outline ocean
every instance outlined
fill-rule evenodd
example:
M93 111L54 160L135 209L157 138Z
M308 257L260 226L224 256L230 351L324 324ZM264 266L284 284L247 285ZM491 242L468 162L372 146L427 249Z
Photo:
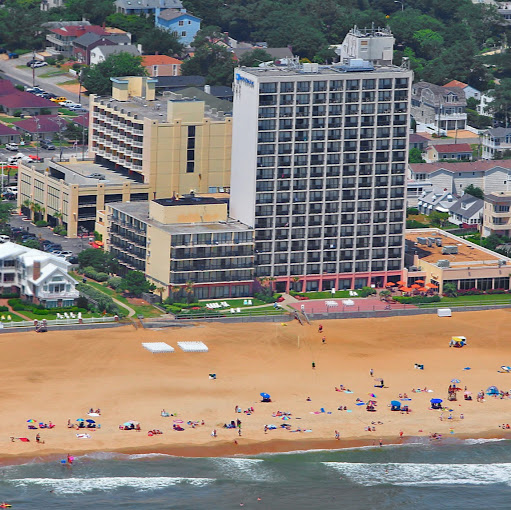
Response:
M59 460L48 461L39 459L20 465L0 466L0 501L11 503L14 510L59 508L106 509L178 509L182 510L213 509L336 509L345 508L350 510L389 509L511 509L511 483L510 440L458 440L450 437L434 443L423 439L401 445L389 445L329 451L314 451L227 458L183 458L157 454L132 455L99 453L77 457L72 467L61 465Z

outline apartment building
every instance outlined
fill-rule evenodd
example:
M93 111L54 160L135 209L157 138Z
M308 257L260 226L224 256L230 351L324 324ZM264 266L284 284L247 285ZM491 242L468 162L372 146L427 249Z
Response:
M18 189L17 206L29 217L37 204L41 219L48 221L51 226L60 225L65 226L68 237L76 237L81 234L93 232L97 210L105 208L106 203L124 201L147 201L149 197L149 186L118 173L106 167L95 164L91 161L77 161L75 157L62 162L50 161L42 163L18 164Z
M511 191L502 191L486 194L484 198L483 221L483 230L482 235L485 237L494 234L505 236L509 236L511 231Z
M0 288L2 293L18 292L23 299L52 308L67 306L73 306L80 293L75 288L77 282L68 273L71 264L60 257L38 250L25 247L11 242L0 244Z
M327 66L294 63L285 67L239 68L235 71L233 140L230 215L255 229L256 277L274 277L276 291L293 289L309 291L360 287L373 284L380 287L390 279L400 279L403 262L405 207L405 176L408 154L409 113L412 73L409 69L390 66L377 67L360 59L352 59L346 64Z
M133 270L143 271L149 280L162 290L164 298L171 292L185 299L191 290L195 299L251 296L254 277L254 230L227 217L227 200L192 195L176 199L159 199L148 202L108 204L106 210L98 213L96 228L103 236L106 249L114 255L121 267L121 273Z
M187 99L170 99L166 96L156 98L155 91L156 79L145 77L112 78L112 97L90 96L89 153L94 155L97 162L110 167L116 171L150 187L151 198L165 198L176 194L203 193L214 190L224 190L229 188L231 159L232 117L209 106L205 100Z

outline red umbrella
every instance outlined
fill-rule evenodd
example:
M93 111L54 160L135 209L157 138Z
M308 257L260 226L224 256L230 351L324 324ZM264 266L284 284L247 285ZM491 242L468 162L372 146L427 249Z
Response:
M428 288L422 287L421 286L418 290L422 292L424 292L428 291Z
M409 287L402 287L400 290L403 292L411 292L413 289Z
M395 286L395 283L391 282L387 282L386 285L388 287Z
M428 287L432 289L434 289L438 288L438 286L432 283L428 283L427 285L426 283L426 287Z
M415 279L415 283L420 284L424 284L425 282L424 280L420 279L416 280Z
M420 285L416 284L411 285L411 288L414 289L419 289L420 287Z
M396 284L399 286L404 286L408 283L404 281L399 280L401 281L397 281Z

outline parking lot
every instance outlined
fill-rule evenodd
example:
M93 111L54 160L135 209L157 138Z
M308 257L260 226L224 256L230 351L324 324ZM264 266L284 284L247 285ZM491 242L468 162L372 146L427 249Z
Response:
M17 214L10 217L9 224L13 227L19 227L26 231L36 234L38 238L51 241L62 246L62 251L70 251L76 256L81 251L89 247L89 237L74 239L69 239L53 233L52 230L46 227L36 227L21 215Z

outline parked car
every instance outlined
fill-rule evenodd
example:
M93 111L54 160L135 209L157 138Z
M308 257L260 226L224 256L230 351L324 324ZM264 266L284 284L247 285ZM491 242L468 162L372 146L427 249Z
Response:
M79 262L79 260L77 256L72 256L68 258L67 257L67 261L72 264L78 264Z
M12 201L16 199L17 197L17 195L7 192L3 192L2 195L3 199L8 201Z
M5 149L11 151L18 151L19 149L18 144L14 143L7 143Z
M58 97L55 97L51 99L52 102L59 103L66 101L67 101L67 98L62 96Z
M47 150L55 150L55 147L52 142L46 140L42 140L40 143L40 147Z
M48 63L44 61L38 61L34 63L29 67L36 68L38 68L43 67L48 65Z
M32 88L26 88L25 91L31 93L35 94L36 93L41 93L45 92L44 89L42 89L38 87L34 87Z
M8 58L11 59L15 59L19 58L19 55L18 54L13 52L9 52L8 54Z
M70 111L77 112L84 112L88 111L86 109L79 105L74 105L76 106L70 106L66 108Z
M36 155L28 155L28 156L32 161L37 162L43 162L44 160L44 158L42 158Z
M61 251L58 256L64 258L72 256L74 254L70 251Z
M40 98L41 97L52 100L50 99L57 97L56 95L48 92L44 92L40 94Z
M0 243L4 243L10 241L10 237L7 235L0 235Z
M96 179L101 180L105 180L105 176L103 174L97 173L93 173L87 176L87 177Z
M66 100L59 103L59 104L66 107L75 106L79 106L81 107L82 105L73 101L69 100Z

